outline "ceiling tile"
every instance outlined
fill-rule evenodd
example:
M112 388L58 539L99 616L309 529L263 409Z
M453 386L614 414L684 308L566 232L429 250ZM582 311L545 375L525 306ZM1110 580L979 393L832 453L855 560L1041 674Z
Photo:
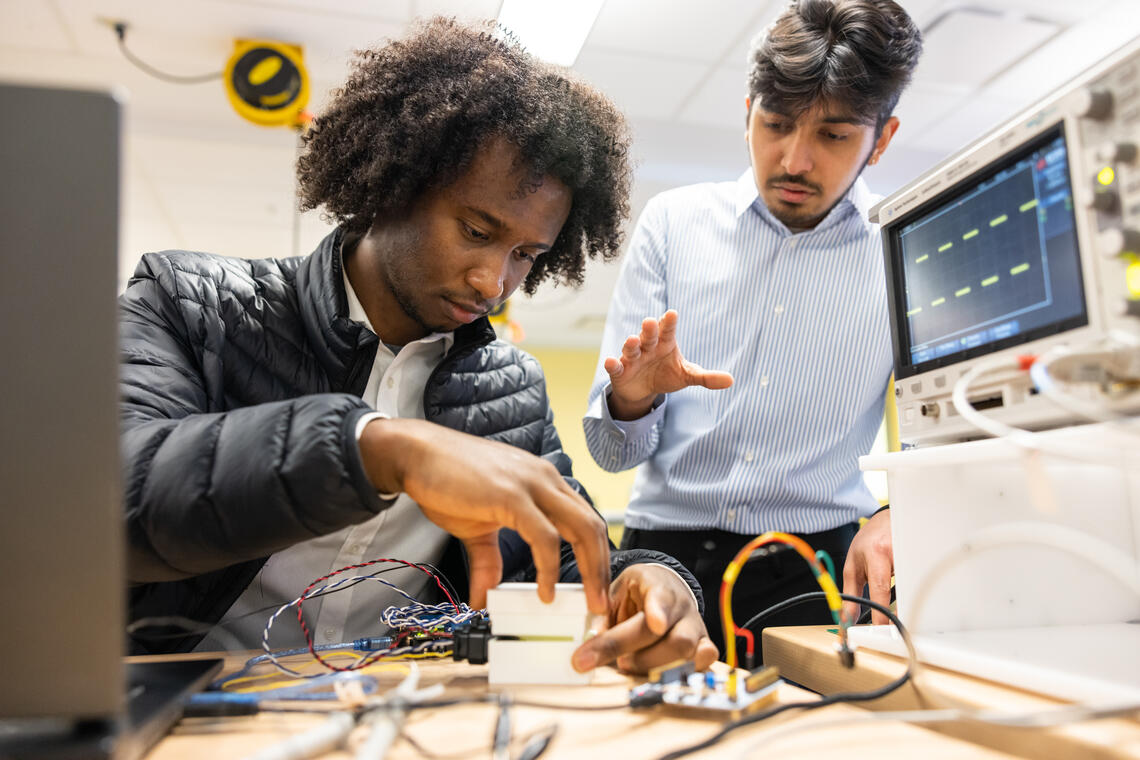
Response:
M0 46L11 46L21 48L32 47L40 49L58 51L74 51L74 46L65 26L50 4L41 0L3 0L2 16L4 21L0 25Z
M900 123L899 129L892 141L892 145L904 145L917 144L930 129L948 115L953 113L971 92L969 88L950 88L916 83L904 91L894 112Z
M582 51L573 68L584 77L611 97L626 115L658 119L671 118L680 107L685 97L702 78L706 69L704 65L690 62L647 58L626 53L618 53L594 49Z
M1134 0L1118 0L1109 4L1099 3L1100 9L1066 30L1042 48L1021 61L987 87L984 93L990 97L1005 98L1017 103L1019 109L1047 95L1118 48L1140 35L1140 4Z
M1001 72L1058 31L1058 25L1003 16L997 16L975 11L972 6L962 6L942 17L930 31L924 35L924 51L914 75L915 83L967 86L977 86Z
M764 3L753 0L705 0L699 3L688 0L606 0L584 49L601 48L639 53L675 60L690 60L711 63L719 62L742 36L748 36L769 5L778 4L778 0Z
M412 11L415 16L424 17L439 15L455 16L461 19L493 19L497 17L501 4L501 0L411 0Z
M681 122L727 128L744 129L746 116L745 101L747 94L747 83L745 70L741 66L734 68L721 67L714 70L699 82L692 95L682 106L679 116Z

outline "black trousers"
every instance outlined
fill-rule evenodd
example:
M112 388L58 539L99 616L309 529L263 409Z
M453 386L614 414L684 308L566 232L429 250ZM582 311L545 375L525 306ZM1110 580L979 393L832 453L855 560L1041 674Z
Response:
M725 644L720 613L719 597L724 569L742 547L755 537L717 530L671 531L628 529L624 532L621 549L642 548L665 552L684 564L695 576L703 588L705 606L704 619L710 636L724 658ZM741 625L758 612L796 595L821 590L807 563L794 549L781 545L766 556L752 559L743 568L734 585L732 599L733 616L737 625ZM762 661L760 634L763 627L774 626L825 624L834 621L824 600L820 599L791 608L767 618L751 628L755 637L757 665ZM841 589L843 567L850 544L859 526L852 523L831 530L810 534L796 534L816 550L825 550L835 562L836 583ZM742 642L738 641L739 663L743 663Z

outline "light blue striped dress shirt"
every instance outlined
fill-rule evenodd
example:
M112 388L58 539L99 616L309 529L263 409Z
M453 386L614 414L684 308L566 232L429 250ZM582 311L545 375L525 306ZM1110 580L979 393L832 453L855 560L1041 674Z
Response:
M866 220L874 199L861 178L814 229L794 234L767 211L749 169L737 182L701 184L667 191L649 201L634 231L612 300L584 426L589 451L602 468L616 472L644 463L637 475L626 514L627 526L654 530L719 529L748 535L774 530L811 533L830 529L871 513L878 505L863 482L856 458L869 450L880 424L892 364L883 259L878 228ZM704 368L731 372L736 382L727 390L688 388L668 395L664 403L638 421L613 421L603 400L611 387L601 360L618 355L626 337L639 331L644 316L660 317L669 307L679 311L678 342L684 356Z

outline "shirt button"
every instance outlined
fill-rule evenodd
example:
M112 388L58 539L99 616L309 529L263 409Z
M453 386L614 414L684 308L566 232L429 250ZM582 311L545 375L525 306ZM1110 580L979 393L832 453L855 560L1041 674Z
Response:
M774 312L777 314L781 314L784 312L785 308L782 304L777 304L774 308Z
M748 450L744 455L744 460L747 462L752 462L754 459L754 452Z
M387 380L387 387L390 389L394 387L395 383L394 378L390 377Z
M337 629L333 628L327 628L324 630L324 634L327 639L333 639L337 637Z
M732 520L736 517L736 509L729 509L726 513L727 519Z
M760 385L761 387L765 387L769 384L769 379L767 375L763 375L760 379Z

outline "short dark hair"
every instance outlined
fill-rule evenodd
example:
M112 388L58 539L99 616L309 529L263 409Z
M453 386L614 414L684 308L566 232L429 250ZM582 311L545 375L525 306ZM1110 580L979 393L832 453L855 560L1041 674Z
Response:
M765 109L796 117L820 102L836 102L854 110L855 115L881 128L889 118L911 76L922 49L921 33L904 10L892 0L799 0L789 7L754 44L750 52L749 93L753 105L762 104Z
M587 257L616 258L629 208L629 132L624 118L608 99L566 70L542 62L527 53L517 41L488 22L471 26L444 17L418 22L407 36L375 49L358 51L348 80L303 137L304 150L298 161L301 209L324 207L326 215L354 232L363 233L376 221L404 213L427 191L452 184L466 170L477 150L490 138L502 137L517 147L528 177L519 190L525 193L548 175L562 181L573 194L570 214L551 250L537 259L522 287L529 294L546 278L572 285L581 284Z

